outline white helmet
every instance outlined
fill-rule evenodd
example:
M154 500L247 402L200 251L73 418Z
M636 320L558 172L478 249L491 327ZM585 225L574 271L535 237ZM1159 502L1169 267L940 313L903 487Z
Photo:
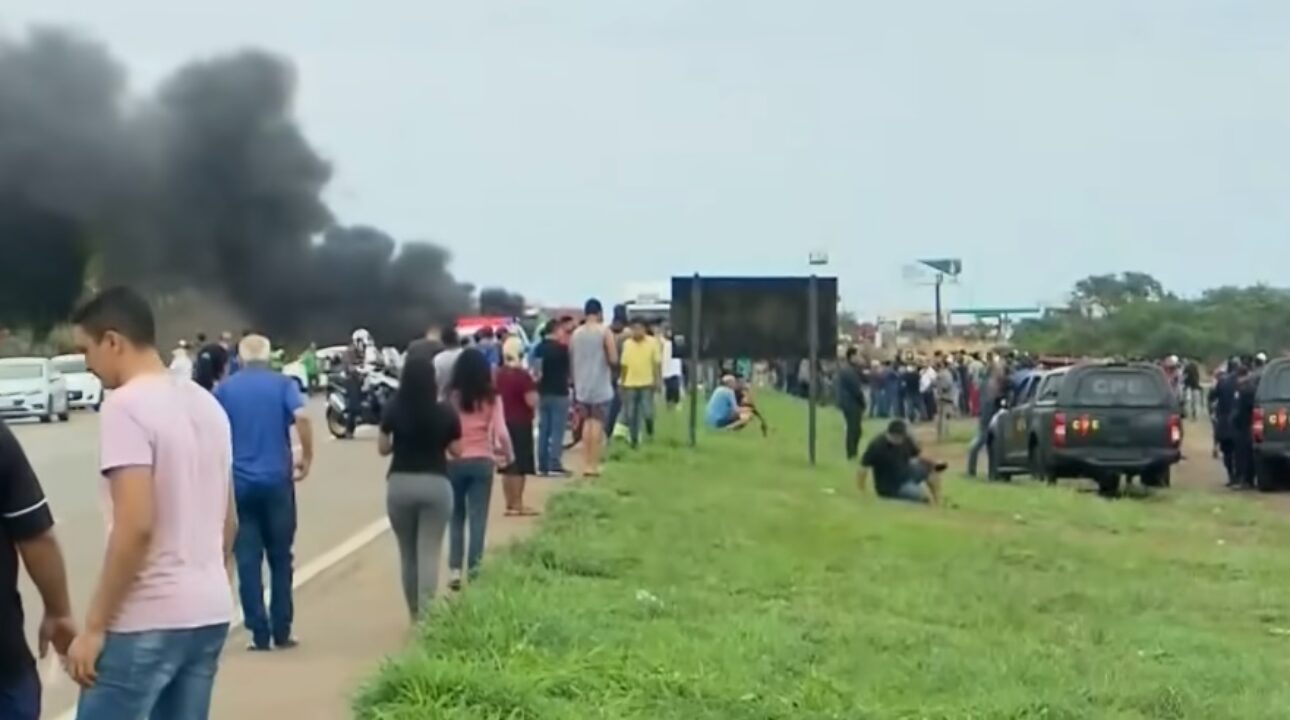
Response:
M1176 355L1170 355L1167 360L1168 364L1172 366L1179 364L1179 357Z
M369 346L373 344L373 339L371 333L365 329L361 328L355 330L352 335L352 341L355 346Z

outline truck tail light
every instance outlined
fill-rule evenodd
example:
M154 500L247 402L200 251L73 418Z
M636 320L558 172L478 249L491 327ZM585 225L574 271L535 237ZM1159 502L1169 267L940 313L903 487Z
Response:
M1252 437L1255 442L1262 442L1264 434L1264 414L1262 408L1255 407L1253 411L1251 426L1251 431Z
M1058 412L1053 415L1052 434L1052 442L1054 446L1059 447L1064 446L1066 442L1067 432L1067 423L1065 413Z
M1178 414L1174 414L1169 417L1168 430L1169 441L1171 445L1176 447L1180 445L1182 440L1182 423L1181 418Z

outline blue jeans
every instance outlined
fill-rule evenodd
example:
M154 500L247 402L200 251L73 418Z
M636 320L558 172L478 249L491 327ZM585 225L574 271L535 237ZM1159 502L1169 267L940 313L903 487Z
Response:
M449 464L448 478L452 487L454 504L449 527L449 569L462 570L465 555L467 569L473 573L479 565L484 549L494 471L493 460L481 458L455 460ZM466 527L469 523L469 541L467 549Z
M39 720L41 711L41 686L38 674L34 667L30 667L21 674L10 679L0 689L0 718L7 720Z
M604 440L607 445L612 440L615 427L622 408L622 395L617 386L615 385L613 397L604 424Z
M293 546L296 527L296 514L294 488L289 478L283 482L272 484L242 484L236 487L236 502L239 525L234 547L239 583L239 594L246 625L256 646L264 648L273 643L282 644L290 639L294 612L292 595L293 573ZM271 594L270 611L266 616L262 571L266 558L269 569Z
M910 462L903 481L899 487L892 493L884 495L879 493L880 497L887 499L927 504L930 500L925 485L929 477L929 471L925 462L915 457Z
M989 453L988 444L987 446L989 424L986 422L979 425L977 433L969 446L967 464L967 474L971 477L976 477L977 473L978 459L980 452L984 449ZM992 471L994 467L993 458L988 455L987 460ZM993 480L993 471L990 476ZM986 417L983 412L982 417Z
M570 400L567 396L544 396L539 397L538 414L538 426L537 469L539 473L556 472L563 472L562 459L564 433L567 426Z
M638 446L642 424L652 416L649 406L652 404L654 388L652 386L639 388L623 388L622 393L621 411L628 428L631 447L636 448Z
M80 720L207 720L219 657L228 635L229 624L223 623L194 629L149 631L128 633L108 633L102 653L96 662L97 680L93 686L82 691L76 716Z

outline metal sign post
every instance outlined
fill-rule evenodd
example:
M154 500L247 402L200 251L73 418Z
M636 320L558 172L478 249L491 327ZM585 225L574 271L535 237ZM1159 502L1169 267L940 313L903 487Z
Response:
M692 448L697 445L698 391L698 379L700 356L701 281L700 277L696 272L691 288L690 313L690 324L687 342L690 350L690 365L687 381L689 396L689 443Z
M947 277L955 282L962 271L962 261L957 258L936 258L934 259L922 259L917 262L937 272L934 279L935 295L935 328L937 337L943 336L945 329L942 305L942 287Z
M813 272L809 278L808 295L808 336L810 369L809 374L808 423L808 453L809 461L812 466L816 465L817 447L817 400L819 389L819 324L818 319L819 307L818 278Z

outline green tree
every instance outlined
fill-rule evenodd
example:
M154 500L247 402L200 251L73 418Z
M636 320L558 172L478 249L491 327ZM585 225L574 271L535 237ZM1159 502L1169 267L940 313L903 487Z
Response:
M1123 273L1119 275L1098 275L1079 281L1072 292L1071 311L1020 323L1013 334L1014 345L1034 352L1094 356L1157 357L1173 354L1216 360L1232 354L1260 351L1279 353L1290 350L1290 290L1263 286L1214 288L1193 299L1182 299L1168 292L1151 276L1139 273Z

